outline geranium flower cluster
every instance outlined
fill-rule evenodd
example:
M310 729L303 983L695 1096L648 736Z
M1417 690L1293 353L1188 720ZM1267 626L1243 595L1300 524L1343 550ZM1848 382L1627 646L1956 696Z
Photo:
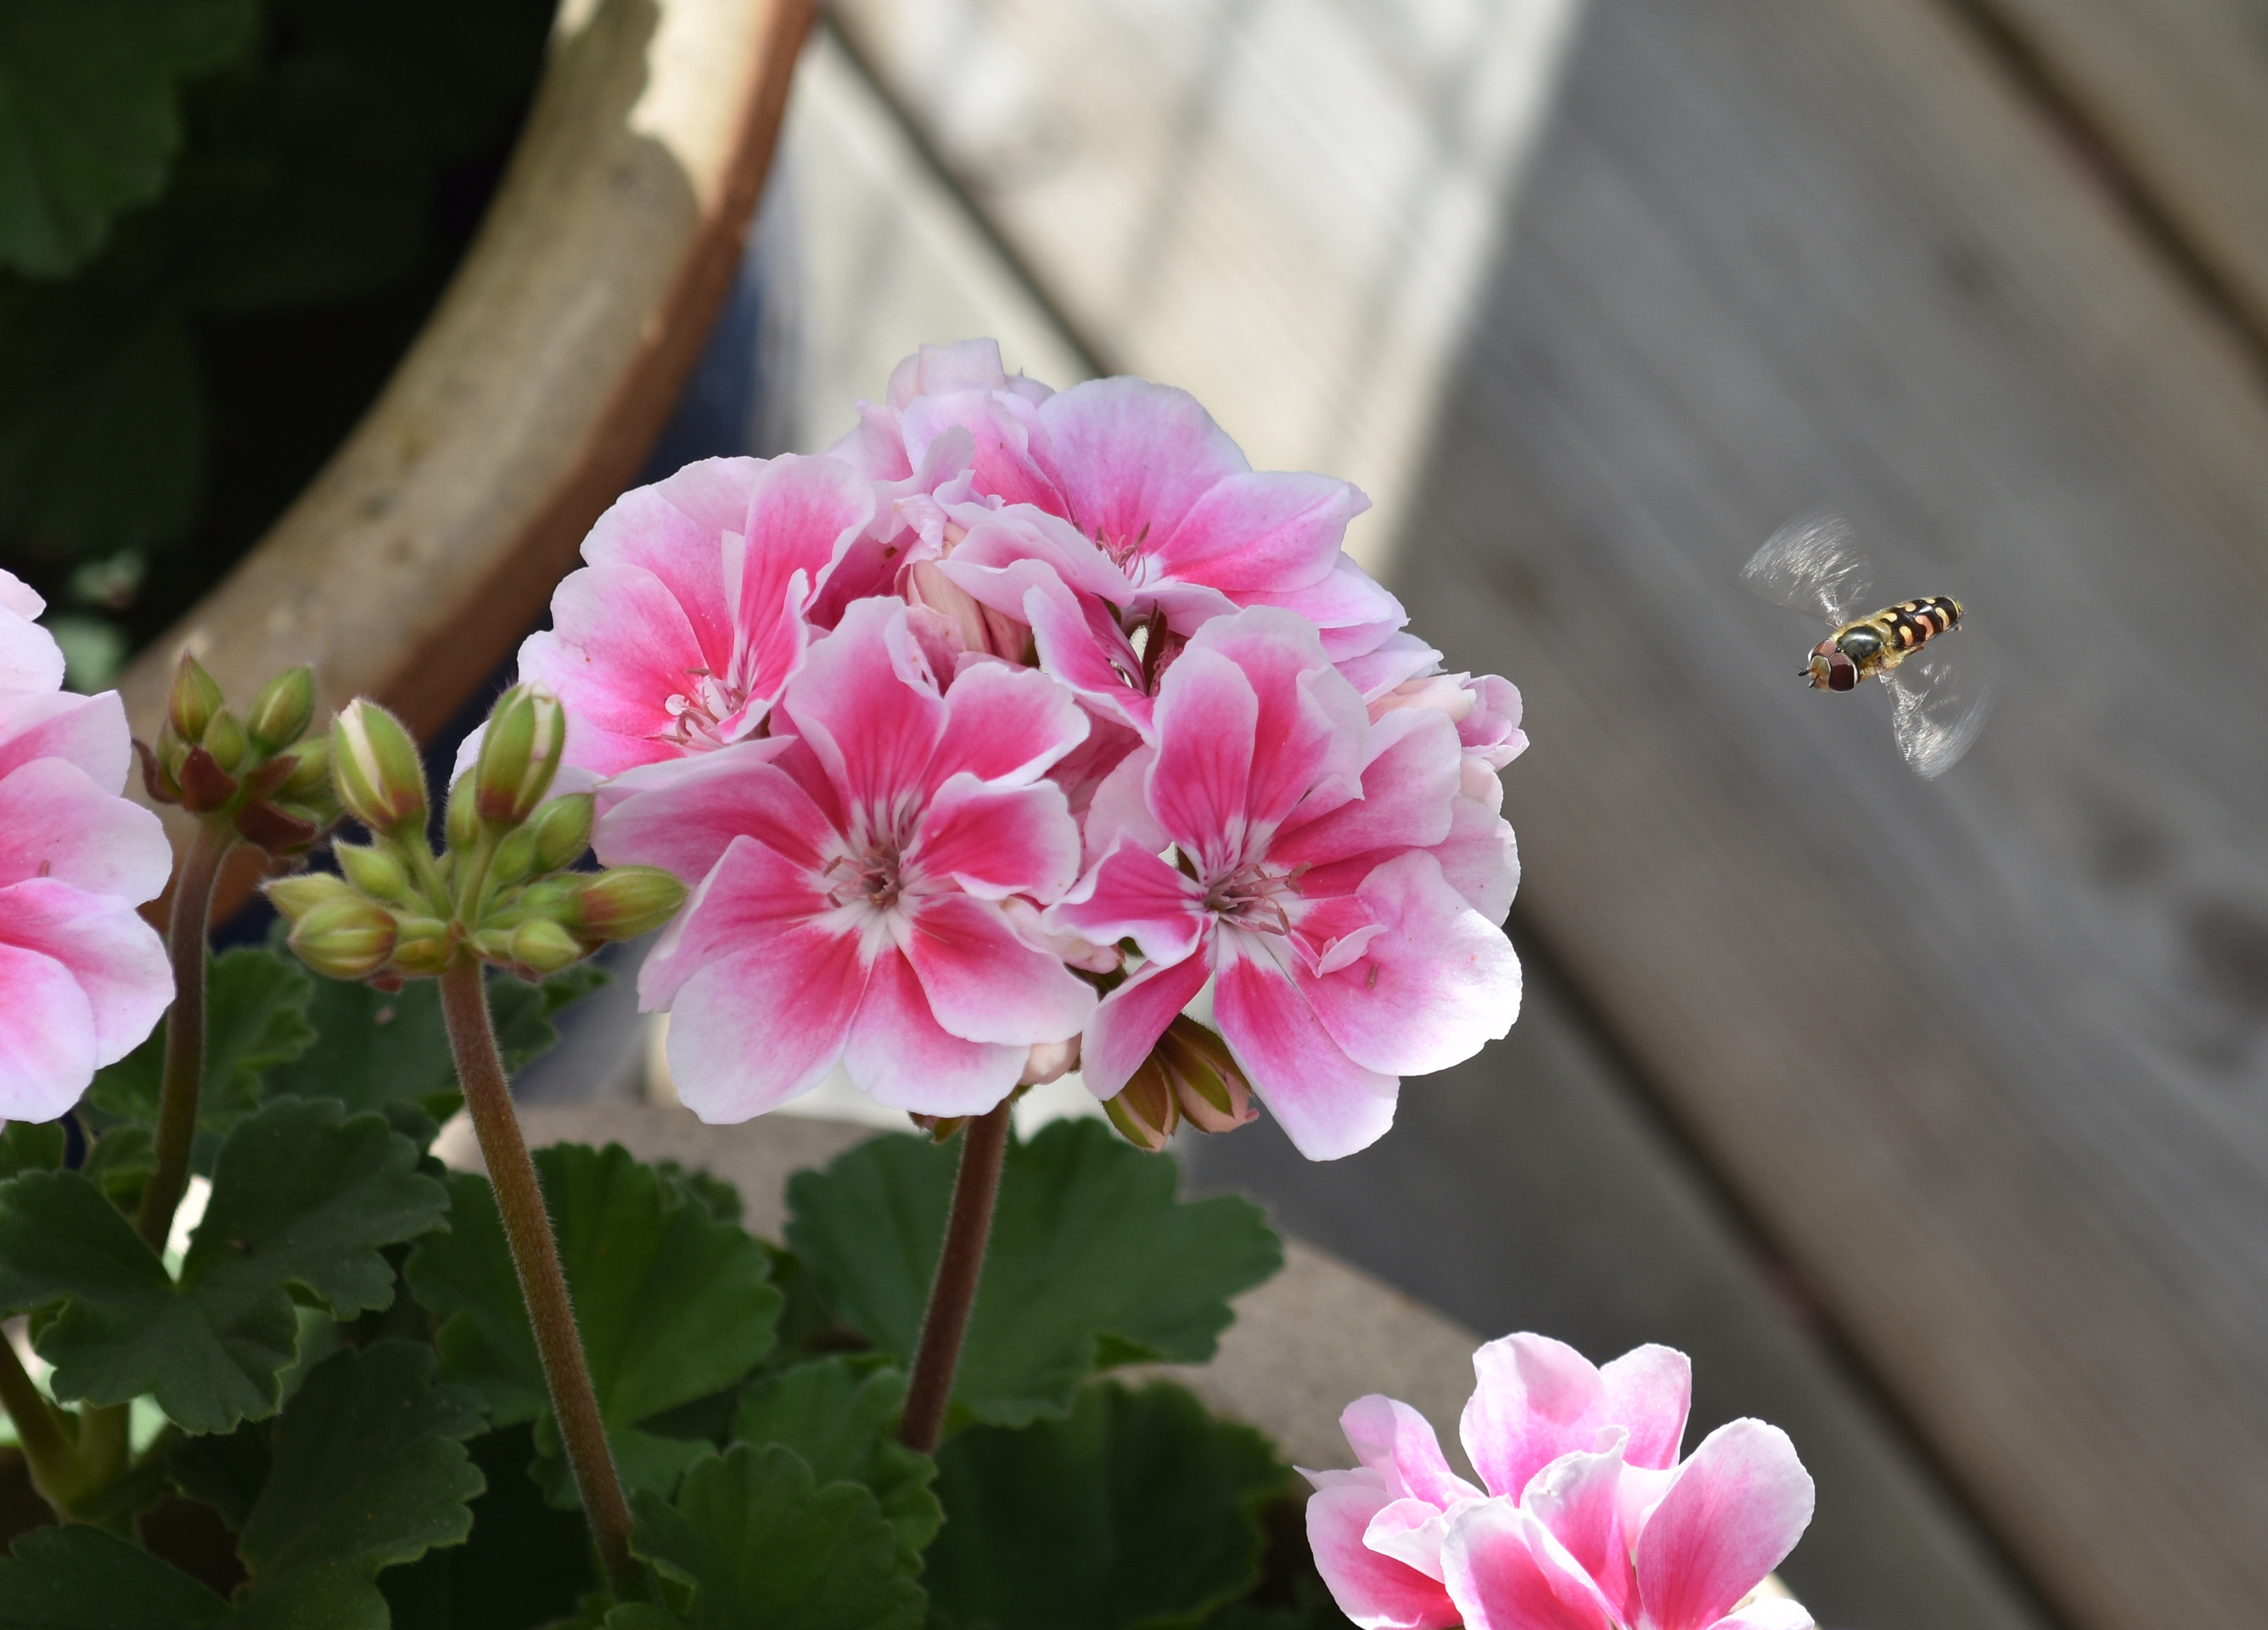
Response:
M133 754L124 709L115 691L86 697L62 690L65 660L52 637L36 623L45 603L26 583L0 569L0 1119L51 1120L75 1103L99 1067L119 1059L148 1036L173 998L173 981L163 944L134 908L163 892L172 868L171 849L156 815L121 797Z
M1476 1487L1450 1469L1430 1423L1408 1405L1376 1394L1350 1405L1341 1422L1359 1467L1314 1472L1307 1522L1313 1555L1342 1611L1366 1630L1810 1630L1811 1615L1765 1583L1810 1522L1815 1490L1784 1432L1753 1419L1726 1423L1680 1459L1690 1397L1690 1366L1683 1353L1649 1345L1597 1368L1564 1343L1521 1333L1485 1345L1474 1354L1476 1387L1461 1420L1462 1445L1485 1487Z
M1098 1097L1116 1096L1204 988L1235 1065L1310 1157L1336 1157L1370 1144L1390 1125L1400 1076L1443 1069L1506 1032L1519 1006L1519 965L1500 928L1518 874L1496 773L1523 748L1518 693L1502 679L1444 674L1394 599L1342 550L1362 494L1329 476L1258 472L1187 393L1127 378L1057 392L1003 371L996 346L978 340L909 358L853 433L825 456L711 460L622 498L598 524L519 667L569 710L565 763L600 785L600 858L669 868L695 891L641 976L644 1005L671 1011L670 1062L684 1102L711 1121L746 1118L809 1090L839 1064L877 1101L935 1117L973 1115L1077 1062Z

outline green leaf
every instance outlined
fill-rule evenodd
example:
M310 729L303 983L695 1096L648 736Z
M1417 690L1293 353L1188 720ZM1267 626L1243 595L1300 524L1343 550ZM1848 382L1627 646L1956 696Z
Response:
M589 962L575 964L535 985L507 975L492 976L488 987L493 1022L507 1070L515 1073L557 1044L559 1033L553 1021L561 1011L609 983L608 970Z
M1159 1630L1197 1624L1207 1612L1246 1595L1260 1579L1264 1541L1258 1510L1285 1487L1290 1475L1259 1432L1211 1420L1192 1394L1166 1383L1135 1391L1108 1382L1080 1390L1068 1419L1019 1427L976 1427L943 1443L938 1459L945 1526L928 1553L924 1576L935 1630L1056 1630L1071 1624L1094 1630Z
M46 1123L11 1122L0 1128L0 1181L24 1171L55 1169L62 1165L67 1147L67 1135L61 1119Z
M780 1302L762 1248L737 1226L717 1221L678 1185L613 1144L602 1150L563 1144L534 1154L597 1396L625 1486L665 1489L708 1447L639 1429L640 1424L740 1381L770 1347ZM482 1176L453 1176L451 1231L421 1241L404 1270L419 1302L446 1319L438 1336L446 1375L479 1389L498 1423L538 1420L539 1476L563 1502L574 1497L553 1433L543 1374L492 1191Z
M319 1625L341 1630L387 1630L390 1614L374 1581L382 1567L415 1560L431 1548L461 1544L473 1529L469 1503L485 1486L462 1442L482 1427L479 1400L468 1388L432 1384L437 1356L422 1344L385 1342L339 1353L314 1370L274 1425L271 1469L241 1534L239 1551L254 1582L230 1619L232 1630Z
M198 1170L208 1175L222 1133L257 1107L267 1073L303 1056L317 1037L306 1017L313 985L302 967L261 948L239 948L209 960L205 1073L198 1101ZM153 1126L158 1110L166 1033L162 1026L127 1057L98 1073L87 1100L106 1115L130 1124Z
M943 1516L930 1486L936 1471L934 1461L896 1442L894 1434L907 1383L903 1373L837 1358L805 1365L756 1381L745 1390L731 1431L733 1439L755 1446L776 1445L792 1449L809 1465L821 1486L839 1481L861 1483L875 1495L905 1554L917 1558L933 1539Z
M741 1445L722 1457L708 1456L689 1470L674 1504L646 1490L634 1496L633 1553L653 1566L674 1597L667 1606L617 1607L605 1622L608 1630L920 1630L924 1597L914 1577L918 1563L902 1551L871 1492L845 1481L818 1487L809 1467L790 1449Z
M209 1589L131 1544L89 1525L33 1528L18 1538L9 1556L0 1560L0 1630L191 1630L216 1622L227 1605Z
M182 137L176 92L181 81L237 60L252 42L254 11L249 0L11 0L0 24L0 263L43 277L65 275L95 251L116 212L157 196Z
M740 1223L744 1214L743 1202L736 1188L730 1183L702 1169L688 1168L677 1161L665 1159L655 1165L664 1177L681 1186L689 1197L700 1202L717 1221Z
M231 1432L180 1438L166 1457L166 1478L183 1496L212 1507L233 1533L242 1531L267 1480L271 1464L272 1420L246 1421Z
M1099 1121L1058 1121L1008 1150L986 1263L955 1380L954 1416L1010 1425L1063 1412L1076 1384L1098 1367L1143 1360L1204 1362L1233 1317L1227 1300L1281 1267L1281 1247L1256 1206L1233 1196L1177 1203L1175 1165L1130 1147ZM789 1184L788 1245L810 1271L832 1311L902 1365L909 1365L942 1238L959 1148L892 1134L853 1148L821 1172L800 1172Z
M56 1367L52 1382L60 1398L110 1405L152 1391L165 1413L191 1433L220 1432L277 1408L282 1372L293 1361L298 1336L294 1288L341 1317L386 1306L393 1295L393 1271L380 1250L439 1226L447 1198L440 1185L414 1170L417 1151L373 1116L344 1119L335 1103L286 1100L239 1122L222 1145L207 1211L192 1240L178 1284L97 1186L77 1173L31 1171L0 1186L0 1305L14 1312L60 1308L35 1338L39 1353Z
M423 1630L528 1630L570 1617L592 1580L592 1547L581 1516L552 1508L526 1472L533 1450L531 1429L525 1424L484 1434L468 1444L474 1464L486 1479L487 1489L472 1505L472 1537L463 1545L430 1551L416 1563L387 1570L378 1580L396 1626Z

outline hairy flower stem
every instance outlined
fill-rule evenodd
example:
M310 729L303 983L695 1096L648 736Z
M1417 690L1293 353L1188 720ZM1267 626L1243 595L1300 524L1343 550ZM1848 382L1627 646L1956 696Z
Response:
M899 1434L902 1444L924 1455L934 1452L946 1413L959 1356L980 1280L1007 1144L1012 1103L1007 1101L968 1124L947 1220L946 1231L918 1342Z
M608 1584L618 1602L643 1599L641 1575L629 1550L630 1519L590 1376L540 1184L519 1125L488 1007L481 963L461 949L439 979L449 1039L469 1115L478 1138L538 1346L556 1420Z
M155 1168L144 1191L136 1219L137 1231L153 1252L163 1252L188 1177L205 1058L207 935L211 901L220 866L235 838L232 828L218 820L201 821L177 877L167 930L167 945L176 994L168 1013L158 1113L154 1136Z

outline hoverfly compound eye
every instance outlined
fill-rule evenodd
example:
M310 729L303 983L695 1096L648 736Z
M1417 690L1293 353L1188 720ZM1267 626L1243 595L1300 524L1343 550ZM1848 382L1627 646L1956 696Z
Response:
M1858 665L1843 651L1837 649L1827 658L1828 688L1832 690L1847 692L1855 689L1859 678Z

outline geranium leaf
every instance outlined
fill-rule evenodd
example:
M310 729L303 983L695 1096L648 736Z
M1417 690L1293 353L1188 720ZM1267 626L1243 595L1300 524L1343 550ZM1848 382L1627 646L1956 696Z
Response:
M0 264L47 278L65 275L94 253L116 212L157 196L182 137L176 90L182 80L233 62L251 43L254 14L250 0L117 0L98 7L77 0L12 0L0 30Z
M592 1580L592 1546L581 1516L553 1508L526 1473L533 1449L530 1427L523 1424L485 1433L468 1444L474 1464L486 1480L487 1489L472 1503L473 1533L463 1545L435 1549L413 1564L387 1569L378 1580L396 1626L423 1630L528 1630L569 1619Z
M208 962L205 1073L198 1100L197 1170L208 1176L222 1133L258 1106L264 1078L271 1070L302 1057L317 1038L307 1019L313 984L303 968L261 948L238 948ZM99 1072L87 1096L94 1108L119 1122L153 1125L158 1113L166 1034L162 1026L125 1058Z
M640 1423L723 1390L743 1378L770 1348L780 1303L762 1249L736 1225L718 1221L680 1186L621 1148L563 1145L536 1152L535 1159L598 1397L626 1486L666 1488L708 1446L640 1430ZM438 1337L446 1375L480 1390L497 1422L538 1420L539 1479L563 1501L573 1497L550 1426L544 1378L491 1189L482 1176L453 1176L451 1230L422 1241L405 1268L419 1302L446 1319Z
M96 1185L75 1172L30 1171L0 1186L0 1305L13 1312L59 1308L37 1335L38 1351L54 1365L57 1397L110 1405L152 1391L166 1414L191 1433L220 1432L277 1408L280 1375L292 1362L298 1336L291 1289L320 1302L340 1318L386 1306L393 1295L393 1272L380 1249L416 1237L441 1223L447 1197L439 1184L415 1171L417 1151L374 1117L343 1118L336 1103L291 1100L273 1103L239 1123L222 1145L205 1216L194 1235L178 1284Z
M67 1136L62 1120L42 1123L11 1122L0 1128L0 1181L24 1171L53 1169L62 1166L67 1147Z
M558 1031L553 1021L562 1010L607 985L610 977L606 970L591 962L574 964L535 985L507 975L492 975L489 984L489 997L498 1044L508 1070L515 1073L557 1044Z
M421 1344L387 1341L340 1353L313 1370L275 1423L269 1474L241 1532L239 1552L254 1581L229 1620L232 1630L320 1625L343 1630L387 1630L390 1614L374 1582L381 1567L414 1560L431 1548L460 1544L473 1529L469 1503L485 1486L462 1442L483 1426L478 1398L466 1388L434 1384L437 1355Z
M132 1544L90 1525L33 1528L17 1538L10 1553L0 1560L0 1630L112 1630L129 1625L138 1630L192 1630L215 1623L226 1611L226 1604L206 1587Z
M1257 1513L1291 1477L1259 1432L1212 1420L1188 1391L1164 1383L1134 1391L1108 1382L1081 1389L1067 1418L1015 1428L981 1427L956 1435L939 1448L938 1487L946 1522L927 1555L924 1579L936 1630L1050 1630L1073 1623L1094 1630L1158 1630L1196 1624L1208 1612L1246 1594L1259 1581L1265 1539Z
M980 1288L955 1378L955 1416L1011 1425L1063 1411L1078 1383L1098 1367L1146 1359L1198 1363L1212 1357L1219 1334L1233 1319L1228 1300L1279 1269L1282 1249L1256 1206L1232 1196L1177 1202L1175 1165L1130 1147L1098 1121L1058 1121L1009 1149ZM835 1314L902 1365L910 1362L941 1241L959 1148L892 1134L850 1150L821 1172L799 1172L789 1184L788 1243Z
M869 1488L896 1532L902 1552L917 1558L934 1538L943 1513L930 1486L935 1475L935 1462L899 1444L893 1435L907 1383L902 1372L836 1357L761 1378L745 1390L731 1430L733 1439L755 1446L776 1445L792 1449L810 1466L820 1485L851 1481Z
M790 1449L740 1445L723 1457L707 1456L688 1471L674 1503L647 1490L634 1496L633 1552L659 1573L672 1598L667 1607L616 1608L606 1621L607 1630L918 1630L924 1623L924 1592L914 1578L919 1563L902 1550L871 1492L851 1482L819 1486L809 1466Z

